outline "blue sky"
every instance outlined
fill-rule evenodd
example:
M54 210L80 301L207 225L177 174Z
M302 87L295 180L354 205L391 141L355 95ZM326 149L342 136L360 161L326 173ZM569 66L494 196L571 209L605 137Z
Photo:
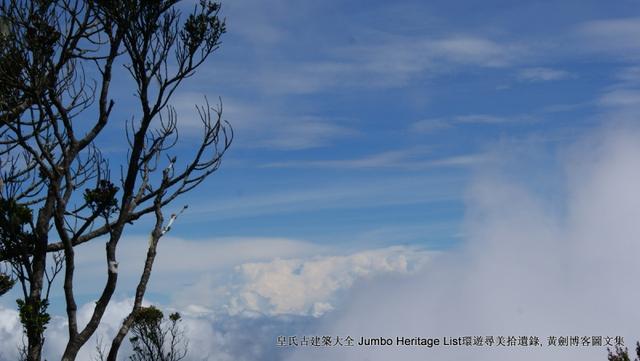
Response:
M407 227L414 230L382 240L390 244L428 244L437 240L438 246L454 245L460 234L464 188L474 170L490 167L501 145L512 142L524 148L539 143L549 152L601 123L599 115L609 110L606 104L622 100L629 85L624 78L633 68L640 47L631 42L640 25L630 16L638 5L630 1L603 4L596 2L496 2L440 1L361 2L267 2L238 1L224 5L229 27L220 50L176 96L176 105L188 119L194 102L204 95L213 100L221 95L226 118L234 125L237 137L220 171L198 190L197 197L184 199L193 207L175 231L190 237L242 235L301 238L316 242L345 242L375 232ZM439 230L436 237L425 236L434 228Z
M147 301L186 313L194 350L209 353L211 360L313 360L327 355L273 349L274 336L284 333L366 333L372 330L440 336L445 332L537 332L542 337L559 332L619 333L638 338L630 321L639 316L632 297L611 300L602 295L633 284L640 272L633 258L640 206L638 129L640 105L640 3L631 0L603 1L348 1L236 0L222 4L228 31L220 48L174 96L181 136L174 152L184 161L201 133L193 105L222 98L224 118L232 124L236 137L219 170L197 189L167 208L167 214L189 205L161 243ZM144 254L150 220L143 220L130 229L119 246L121 281L101 332L108 337L128 309ZM78 248L78 292L87 314L104 278L101 242ZM115 124L101 141L112 166L123 161L122 126ZM124 76L113 84L117 99L114 118L129 119L130 91ZM64 336L63 319L55 319L50 329L48 354L55 355ZM0 320L14 320L12 297L0 299ZM562 354L566 360L604 359L605 349L587 354ZM424 316L402 311L392 317L384 313L388 303L400 311L424 307ZM357 360L366 354L337 353L332 360ZM506 355L488 353L475 358L495 361ZM462 356L451 352L437 355L443 360ZM519 359L539 359L541 354L525 353ZM592 315L604 306L611 314ZM398 357L368 352L367 357ZM62 301L61 293L53 292L52 300ZM242 346L253 336L254 348ZM582 274L595 282L583 285ZM425 354L404 355L408 361Z

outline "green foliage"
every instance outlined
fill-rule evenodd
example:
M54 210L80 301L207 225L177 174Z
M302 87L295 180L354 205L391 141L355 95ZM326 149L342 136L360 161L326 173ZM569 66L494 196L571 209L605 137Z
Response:
M177 312L170 314L169 319L173 322L177 322L181 319L181 315Z
M17 86L23 81L21 75L26 65L26 60L24 54L13 45L14 37L10 20L6 17L0 15L0 108L0 112L10 111L11 109L19 104L22 93L21 88ZM3 122L9 120L2 118L0 122L1 127Z
M43 60L50 57L54 51L54 47L62 34L54 27L50 25L44 10L48 6L40 8L44 9L36 13L31 14L29 25L26 30L25 37L26 44L28 49L32 50L35 54L40 56Z
M608 361L631 361L629 353L628 348L616 347L614 351L615 353L610 349L608 349ZM640 361L640 341L636 345L636 358L634 358L634 361Z
M94 212L103 215L108 216L117 210L117 200L115 197L119 189L113 183L108 180L100 180L95 188L91 189L86 189L84 193L84 200Z
M14 231L31 222L33 217L31 209L24 205L18 204L14 199L8 199L0 198L0 215L5 223L2 224L4 231L4 227L9 227Z
M153 306L140 308L134 315L134 324L138 327L144 327L148 328L155 327L159 326L161 322L164 317L162 311Z
M219 19L218 14L220 8L220 4L215 2L202 0L200 2L201 11L199 13L190 15L185 22L184 27L180 34L181 39L187 46L189 54L194 54L199 47L204 43L209 48L215 47L221 35L226 32L226 27L225 22Z
M29 225L33 222L32 210L24 205L18 203L12 199L8 199L0 198L0 258L13 262L16 258L26 254L30 254L33 250L34 245L32 233L25 230L25 226Z
M0 273L0 296L1 296L6 293L14 286L16 281L10 276L8 274Z
M183 332L179 326L181 319L181 315L176 312L169 315L169 322L164 322L164 314L160 310L153 306L140 308L134 315L134 321L131 330L133 336L129 339L132 345L134 353L130 357L130 361L178 361L184 359L187 353L187 344L183 337Z
M33 300L30 302L25 302L24 300L18 299L16 301L18 305L20 320L24 328L25 332L31 332L37 335L43 334L51 318L47 311L49 304L48 300Z
M22 93L20 88L8 85L18 84L20 80L20 75L24 67L25 62L22 54L12 47L5 46L7 37L3 36L0 36L0 80L3 85L0 88L0 111L4 112L9 111L20 103ZM10 121L15 119L6 119ZM5 120L3 118L0 122Z

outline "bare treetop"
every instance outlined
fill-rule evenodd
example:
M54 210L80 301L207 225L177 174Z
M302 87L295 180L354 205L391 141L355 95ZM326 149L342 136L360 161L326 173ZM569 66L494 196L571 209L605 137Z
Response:
M47 318L48 294L56 274L64 274L64 291L68 321L69 341L62 360L72 360L95 331L116 288L118 276L117 245L126 226L148 214L154 214L155 220L144 270L139 283L132 315L139 309L149 279L158 241L171 226L164 226L163 207L198 185L217 169L233 137L231 127L222 117L222 104L212 108L207 101L197 108L202 125L202 136L189 159L179 159L172 149L177 143L179 116L170 104L172 95L220 45L220 37L225 31L225 22L220 16L220 3L201 0L188 15L181 14L175 1L148 0L136 1L11 1L3 2L0 8L0 140L2 226L0 260L12 270L2 273L0 290L7 289L16 281L21 284L24 298L18 308L28 341L24 357L29 360L40 360ZM104 236L108 239L105 250L105 271L108 276L89 323L83 327L78 326L74 290L75 246ZM111 94L114 70L124 69L135 86L136 108L117 111L131 113L123 134L128 149L126 158L114 167L102 154L97 144L108 125L113 123L118 99ZM121 340L116 336L109 357L114 360ZM46 265L49 252L60 254L52 266ZM130 317L122 324L125 335L132 322Z

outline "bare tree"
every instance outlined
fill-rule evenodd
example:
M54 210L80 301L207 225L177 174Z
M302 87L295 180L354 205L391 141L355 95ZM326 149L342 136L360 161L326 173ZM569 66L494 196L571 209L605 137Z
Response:
M61 360L73 360L95 331L116 288L118 277L117 246L126 227L147 214L154 218L143 272L135 292L134 306L111 343L107 359L114 361L122 341L132 325L141 305L151 273L158 243L177 216L165 220L163 209L181 195L193 189L217 169L233 137L230 125L222 119L221 105L213 109L208 103L197 108L203 129L200 141L194 148L190 159L178 161L173 149L178 140L176 111L169 102L176 89L219 47L225 28L218 2L201 0L186 17L179 12L177 0L140 0L120 1L98 0L6 0L0 6L0 100L0 260L10 271L0 272L0 293L19 283L24 297L19 301L20 315L27 339L26 356L29 361L41 361L45 329L48 322L49 291L57 274L62 278L68 324L68 341ZM75 255L77 246L100 238L105 240L105 270L107 278L87 324L82 327L78 325L74 283L76 271ZM135 88L135 107L125 109L130 117L126 123L127 155L114 176L109 161L101 154L99 145L109 124L113 124L117 98L112 93L114 69L124 69Z

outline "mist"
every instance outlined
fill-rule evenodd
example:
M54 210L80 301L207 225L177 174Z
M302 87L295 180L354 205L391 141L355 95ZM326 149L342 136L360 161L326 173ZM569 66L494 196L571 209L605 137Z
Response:
M565 146L550 158L558 167L542 166L541 162L527 160L521 153L500 151L504 160L495 168L478 170L466 196L465 239L461 246L446 253L412 277L394 277L362 283L352 289L349 300L321 322L311 335L350 336L357 340L361 337L414 337L511 336L538 336L543 346L442 346L430 348L417 346L298 347L288 360L426 360L459 360L466 356L476 360L606 360L607 347L587 346L547 346L548 336L623 336L626 346L633 350L640 335L639 322L640 230L640 134L637 128L623 128L605 128L573 145ZM550 168L557 168L557 174L543 174Z

